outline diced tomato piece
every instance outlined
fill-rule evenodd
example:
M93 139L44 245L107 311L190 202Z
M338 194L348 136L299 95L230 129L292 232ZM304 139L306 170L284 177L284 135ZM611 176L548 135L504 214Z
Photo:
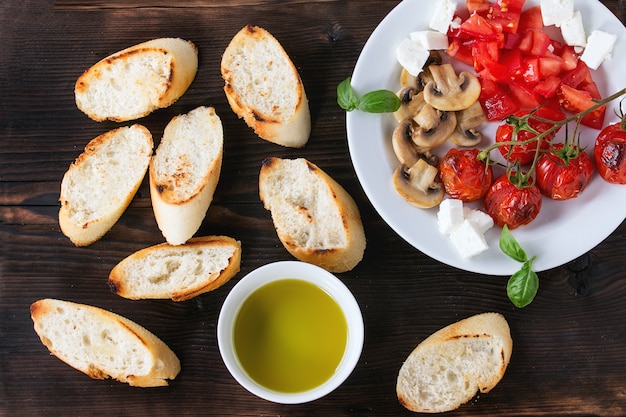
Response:
M480 41L504 41L502 33L495 29L485 18L478 14L472 14L469 18L462 23L460 28L461 36L465 35L476 39Z
M563 61L562 71L570 71L575 69L578 65L579 57L574 50L573 46L565 46L561 49L560 54L561 58Z
M520 107L517 102L513 99L510 93L501 85L487 78L481 78L482 88L479 100L483 106L487 120L492 121L499 121L518 111Z
M568 72L562 76L562 80L565 85L575 88L579 88L581 85L589 83L593 81L590 71L584 61L578 59L577 65L574 69Z
M497 6L498 4L501 8L506 9L510 12L515 12L519 14L521 11L525 3L525 0L497 0Z
M489 21L491 24L500 28L503 33L517 33L519 24L521 10L516 10L515 5L511 4L508 0L503 0L497 2L494 6Z
M541 11L540 6L536 6L528 9L521 13L518 29L518 33L522 33L529 29L542 30L544 26Z
M561 85L561 78L557 75L553 75L548 77L544 80L540 82L534 87L533 92L536 94L540 95L545 98L550 98L555 97L557 88Z
M567 111L574 113L578 113L586 110L596 104L590 93L586 91L574 88L564 83L562 83L557 90L557 96L562 107ZM601 129L602 128L606 111L606 106L602 106L582 118L581 123L587 126L597 129Z
M549 35L540 30L532 30L533 36L533 44L530 53L536 56L545 56L548 50L551 43L551 39L550 39Z
M523 81L528 84L534 84L539 83L540 79L539 58L533 57L524 57L521 64L520 69L520 76Z
M500 58L499 62L507 68L508 68L508 72L509 78L516 77L519 73L521 67L522 59L521 51L517 49L511 50L502 50L500 54Z
M464 41L458 38L451 38L447 51L448 55L453 58L468 65L473 66L474 64L474 58L472 52L474 41Z
M561 72L563 64L563 60L559 57L554 55L550 56L549 55L539 58L539 70L541 79L546 79L552 76L559 75Z
M466 6L468 10L470 15L474 13L480 14L484 16L488 13L491 7L491 3L487 0L466 0Z
M533 94L531 89L530 91L527 86L519 83L512 82L507 85L510 92L521 109L533 109L537 107L541 104Z
M519 50L526 54L530 54L533 46L533 42L534 32L533 30L528 30L524 34L519 41L518 46Z

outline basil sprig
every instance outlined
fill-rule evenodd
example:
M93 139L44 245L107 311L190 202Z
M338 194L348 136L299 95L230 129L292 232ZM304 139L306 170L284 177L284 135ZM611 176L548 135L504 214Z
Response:
M363 112L372 113L383 113L394 112L400 108L401 101L394 92L387 90L375 90L364 94L359 98L355 93L351 85L351 77L348 77L337 86L337 102L341 108L347 111L359 110Z
M528 259L525 252L511 233L506 225L504 225L500 237L499 246L503 253L522 264L521 269L513 274L509 279L507 285L507 294L510 300L516 307L521 308L526 306L531 303L537 293L539 286L539 279L536 273L532 269L532 265L537 256Z

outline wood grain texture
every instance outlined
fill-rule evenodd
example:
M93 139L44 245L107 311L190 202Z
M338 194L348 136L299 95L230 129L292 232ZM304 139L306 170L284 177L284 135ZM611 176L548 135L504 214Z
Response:
M511 326L514 348L510 367L501 383L491 392L446 415L581 416L626 416L626 317L623 306L626 295L626 222L589 253L567 264L540 274L540 294L530 306L516 310L505 296L506 278L465 272L436 262L404 242L382 221L365 196L350 162L345 130L345 113L335 104L336 85L351 74L362 47L379 21L399 2L387 0L330 1L161 1L117 2L65 0L5 1L0 7L0 185L0 415L13 416L270 416L410 416L395 397L395 378L403 360L420 341L439 328L470 315L486 311L501 311ZM133 251L164 241L153 216L146 182L118 223L99 241L87 248L75 248L58 227L58 197L62 176L90 139L118 125L92 122L74 106L74 80L99 59L143 40L174 35L194 41L200 47L198 75L186 94L172 106L140 120L158 139L170 118L201 105L213 105L223 121L225 136L224 163L214 201L198 234L225 234L243 241L242 271L221 289L181 303L159 300L131 301L112 295L106 283L110 268ZM269 262L292 259L279 242L269 215L258 198L257 178L263 157L307 157L343 185L359 204L369 242L363 260L354 270L339 275L359 301L365 320L365 346L358 365L347 381L332 394L309 404L287 406L266 402L244 391L227 372L217 349L216 328L219 310L229 290L246 273ZM117 382L92 380L52 357L34 334L28 308L30 303L47 296L104 307L139 323L163 339L181 359L182 373L167 388L137 389ZM279 39L300 71L310 101L313 123L311 140L303 150L286 149L259 139L231 111L223 93L219 67L222 52L237 30L249 23L265 27ZM624 22L623 1L602 2Z

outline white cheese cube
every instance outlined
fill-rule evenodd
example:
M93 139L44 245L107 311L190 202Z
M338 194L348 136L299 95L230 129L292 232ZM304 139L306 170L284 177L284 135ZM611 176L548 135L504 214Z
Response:
M586 63L589 68L596 70L604 60L610 59L612 50L617 38L615 34L610 34L606 32L598 30L594 30L588 38L586 47L580 59Z
M587 41L585 32L580 11L576 11L573 16L573 17L563 22L561 26L561 31L563 38L567 45L574 46L584 47Z
M442 33L447 34L449 28L452 22L457 6L457 2L454 0L436 0L435 7L431 18L429 24L429 28Z
M403 40L397 48L396 53L398 61L412 76L416 77L421 72L424 65L429 58L430 52L421 45L407 38Z
M563 23L572 18L574 14L574 4L573 0L540 0L540 7L543 23L546 26L554 25L560 27Z
M448 37L446 34L436 31L428 30L426 31L422 31L412 32L410 35L411 40L419 44L430 51L431 50L444 50L448 48Z
M444 199L439 206L439 210L437 214L438 220L439 231L444 234L450 234L460 226L464 222L463 201L456 199Z
M464 218L473 222L477 226L481 233L484 233L490 229L494 224L493 218L489 215L481 210L473 209L468 207L464 207Z
M450 238L456 249L463 258L470 258L488 249L488 246L484 237L474 222L466 219L455 231L450 234Z

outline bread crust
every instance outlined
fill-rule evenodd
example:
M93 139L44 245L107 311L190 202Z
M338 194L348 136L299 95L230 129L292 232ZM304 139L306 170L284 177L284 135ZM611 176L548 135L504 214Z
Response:
M42 342L52 354L64 362L94 379L112 378L133 386L144 387L167 386L169 379L174 379L180 371L180 361L171 349L155 335L140 325L122 316L97 307L54 299L42 299L31 304L30 310L35 330ZM127 374L101 358L100 353L105 352L117 361L119 355L128 356L126 360L131 363L130 350L146 355L141 359L150 366L141 374L136 368Z
M136 124L129 127L123 127L111 130L91 140L86 146L83 153L71 164L61 183L59 221L61 231L77 246L87 246L98 240L108 232L119 219L129 205L141 184L146 173L152 152L153 144L152 136L145 126ZM130 140L131 135L137 142L138 151L132 154L124 154L125 161L117 166L108 166L102 162L106 147L118 140ZM90 195L97 191L110 204L106 209L87 207ZM127 188L120 187L119 174L128 180ZM124 165L134 167L133 172L119 169ZM91 175L92 168L97 164L101 165L95 175Z
M230 237L224 236L206 236L191 239L183 245L174 246L164 243L145 248L134 253L118 263L111 271L108 282L112 292L120 296L134 300L151 298L162 299L168 298L176 302L183 301L214 290L225 284L240 270L241 254L241 243ZM207 275L194 275L191 283L187 282L184 286L173 286L167 277L159 277L161 284L157 285L151 285L152 291L139 293L134 288L143 282L147 283L161 273L160 269L154 268L153 273L136 273L150 268L145 265L152 259L162 257L161 263L171 260L175 261L186 256L193 259L194 263L202 263L202 259L195 249L212 248L225 247L232 250L231 256L224 260L225 266L219 270L213 270ZM147 268L138 269L139 264Z
M490 312L475 315L451 324L435 332L419 344L409 355L399 371L396 389L398 400L406 408L415 412L430 413L450 411L471 400L477 392L487 393L493 389L503 377L510 360L512 352L512 341L508 324L503 314ZM450 391L454 385L447 386L434 375L428 374L429 368L425 365L430 360L442 360L438 367L440 373L445 374L449 368L457 375L462 373L467 389ZM445 393L448 400L446 404L434 403L429 397L422 398L421 384L428 385L428 389L434 388L441 393ZM483 358L477 352L474 356L472 344L483 342L497 346L497 350L491 357ZM443 359L430 356L442 352L453 357L456 350L461 355L468 356L463 364L464 369L455 369L459 364L450 359L448 363ZM476 391L472 391L470 387L475 387Z
M307 96L300 75L290 58L276 38L266 30L257 26L247 25L235 35L224 52L221 62L221 74L225 82L224 91L233 112L247 124L262 139L287 147L301 148L308 142L311 129L310 111ZM270 111L266 111L253 104L257 97L263 97L275 104ZM263 79L262 83L247 83L242 73L254 73ZM294 97L295 105L285 103L276 97L287 94ZM280 64L284 71L275 70L278 74L266 72L265 68L270 67L278 68ZM283 78L293 80L293 86L288 87L281 83ZM263 48L272 51L271 57L264 53ZM280 63L272 61L272 57L278 57ZM241 66L247 66L246 71L241 70Z
M168 107L182 96L195 78L198 64L197 56L198 50L193 42L177 38L157 38L132 46L110 55L96 63L82 74L75 83L75 99L77 107L89 117L96 121L109 120L119 122L137 119L146 116L158 108ZM128 65L121 64L135 64L137 68L132 71L127 69ZM120 89L113 87L113 84L122 84L128 87ZM156 72L152 67L160 69ZM150 62L149 66L143 62Z
M150 195L154 213L158 226L167 242L172 245L184 244L197 232L211 203L220 177L223 154L223 136L221 120L215 112L214 108L201 106L184 115L180 115L171 120L166 128L164 136L150 163L149 172ZM198 130L198 135L205 135L211 138L207 139L212 149L197 148L192 145L180 145L185 148L185 152L175 151L168 152L165 147L168 142L185 140L185 136L180 136L174 126L181 119L194 120L203 130ZM203 171L191 170L186 158L192 153L205 156L210 161ZM158 168L157 159L168 157L175 166L169 168L172 172L161 172ZM188 188L190 184L196 184L192 191L182 191Z
M275 173L286 176L295 175L290 167L285 167L285 160L278 158L270 157L263 161L259 177L259 194L265 208L271 212L273 223L280 241L290 254L299 260L317 265L331 272L345 272L351 270L362 260L366 245L365 233L358 208L355 202L345 189L316 165L305 159L294 160L306 165L308 172L319 178L325 186L324 192L331 202L326 208L327 212L334 213L341 219L342 231L346 235L345 244L340 246L323 246L317 247L303 246L293 234L304 232L303 230L295 230L281 226L283 219L280 213L282 209L291 210L300 210L307 213L310 218L311 227L317 227L323 220L314 217L308 207L294 207L287 197L278 190L274 190L271 185L272 177Z

